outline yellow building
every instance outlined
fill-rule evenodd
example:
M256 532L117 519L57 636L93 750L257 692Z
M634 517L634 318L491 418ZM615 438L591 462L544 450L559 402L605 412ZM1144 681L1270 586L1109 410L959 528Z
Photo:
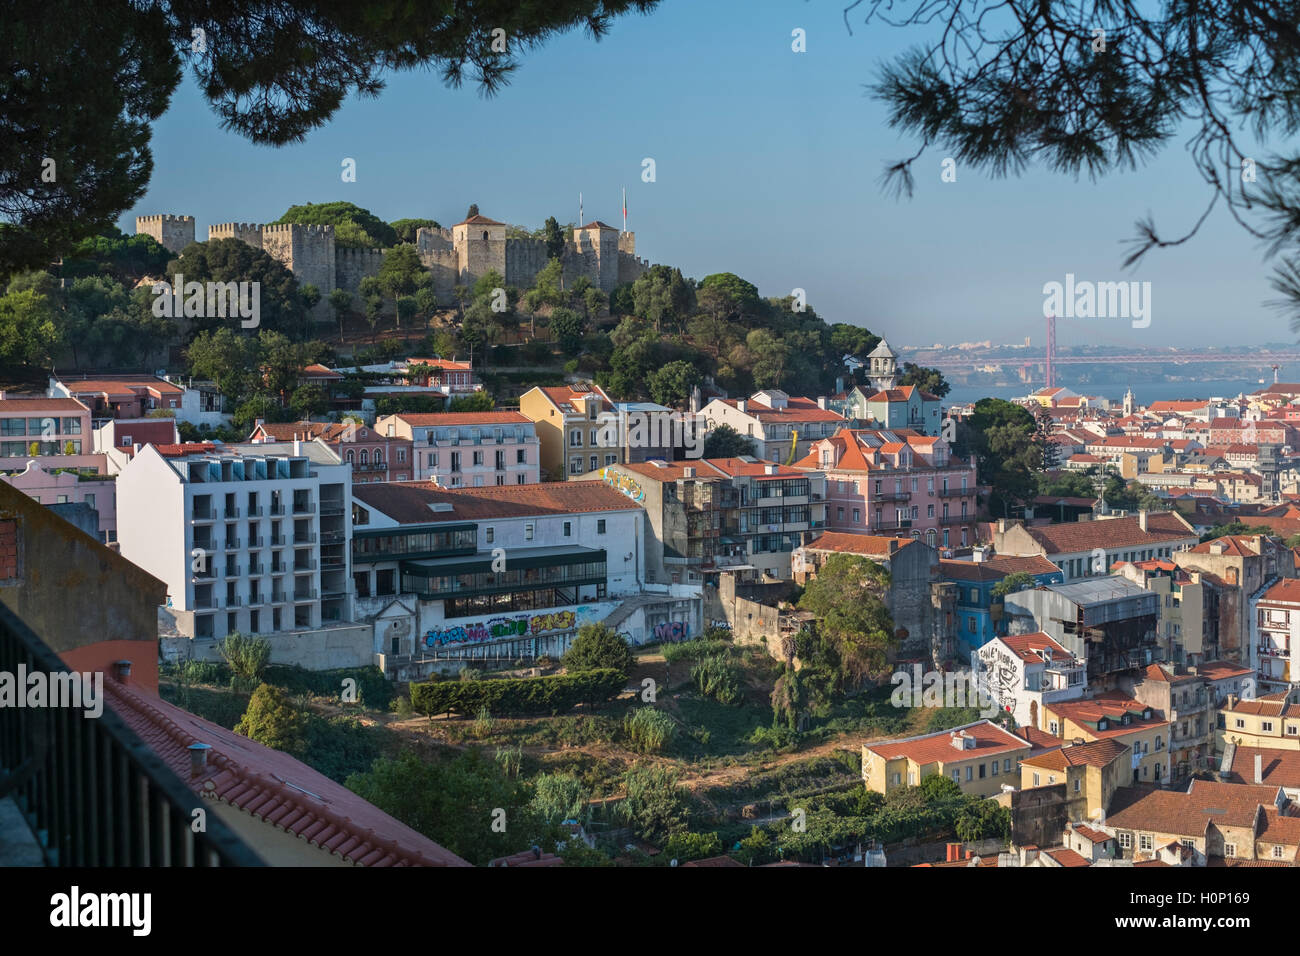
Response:
M1231 694L1218 716L1218 749L1221 754L1229 743L1239 746L1283 750L1300 750L1300 705L1286 702L1287 695L1283 693L1259 699L1240 700Z
M903 786L915 786L932 773L949 776L966 794L985 797L999 794L1003 785L1016 786L1019 781L1019 763L1030 752L1030 744L986 719L950 730L921 736L862 746L862 776L867 789L886 794Z
M1131 779L1130 749L1127 745L1116 739L1104 739L1086 743L1069 745L1021 760L1020 781L1021 790L1064 784L1066 789L1068 819L1073 822L1094 819L1097 810L1105 811L1109 806L1115 790Z
M616 427L611 426L615 413L613 402L599 385L585 383L558 387L535 387L520 397L520 414L534 422L540 446L542 480L561 481L624 461Z
M1170 721L1158 719L1152 706L1117 695L1106 695L1092 699L1060 702L1043 706L1042 725L1047 732L1066 741L1085 742L1104 740L1115 740L1129 748L1129 769L1119 784L1167 782L1170 776Z

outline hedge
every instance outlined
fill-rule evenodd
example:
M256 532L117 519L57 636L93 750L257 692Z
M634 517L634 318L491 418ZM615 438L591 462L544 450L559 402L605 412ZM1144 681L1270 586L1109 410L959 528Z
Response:
M517 714L534 715L556 713L570 709L580 703L594 704L612 699L625 688L627 678L616 669L599 669L560 675L534 678L415 683L411 684L411 702L416 712L428 715L451 713L467 716L477 715L485 706L491 714L501 716Z

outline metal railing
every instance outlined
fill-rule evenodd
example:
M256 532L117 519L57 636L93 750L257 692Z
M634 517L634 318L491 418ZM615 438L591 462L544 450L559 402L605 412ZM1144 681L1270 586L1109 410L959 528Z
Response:
M205 803L109 708L93 720L73 708L0 708L0 798L12 796L38 841L48 866L263 866L264 862L214 814L207 814L205 832L192 831L193 811ZM15 674L21 665L27 672L64 673L69 671L51 649L8 608L0 605L0 670Z

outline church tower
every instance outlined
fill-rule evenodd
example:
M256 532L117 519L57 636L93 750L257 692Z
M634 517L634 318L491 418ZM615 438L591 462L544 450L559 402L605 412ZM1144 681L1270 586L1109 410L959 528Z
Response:
M1123 402L1123 411L1124 417L1131 417L1134 413L1134 396L1130 387L1125 394Z
M896 388L898 376L897 363L897 356L889 347L886 340L882 338L876 347L868 356L869 372L868 378L872 386L879 391Z

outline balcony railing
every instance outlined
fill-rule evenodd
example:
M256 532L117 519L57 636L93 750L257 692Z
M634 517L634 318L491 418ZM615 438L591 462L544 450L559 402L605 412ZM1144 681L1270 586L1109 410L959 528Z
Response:
M316 510L316 506L314 502L295 502L293 510L295 515L306 514L314 514Z
M314 589L295 591L292 598L296 602L302 602L316 600L318 596L318 592Z
M954 524L969 523L974 520L972 516L964 514L958 515L943 515L937 519L940 525L949 525Z
M283 535L276 535L269 538L269 543L271 547L283 547L286 543L286 537Z
M247 515L250 519L255 518L261 518L264 514L264 509L261 507L251 507L247 509Z
M316 533L307 533L305 534L295 534L293 540L294 546L310 545L316 543Z
M248 538L248 547L251 549L256 549L264 546L264 538L260 536L256 536Z
M906 519L899 521L886 521L872 522L870 526L872 530L894 531L897 530L909 529L913 523L910 519Z
M871 496L873 500L888 501L905 501L911 499L911 493L907 491L884 491L875 493Z
M234 538L227 538L224 544L224 550L229 551L238 550L241 546L240 539L236 537Z
M194 811L205 804L109 707L96 720L59 708L0 707L0 799L12 797L36 837L47 866L262 866L264 862L214 814L208 814L204 831L195 833L191 827ZM6 607L0 605L0 672L16 673L20 667L29 673L67 673L68 668L36 634Z
M323 501L321 504L321 516L327 516L342 515L345 511L344 505L340 502L327 502Z
M283 516L285 513L285 508L283 504L272 504L269 508L269 514L273 516Z
M225 510L225 520L236 520L240 518L241 512L238 507L227 507Z
M296 562L293 568L295 574L310 572L316 570L316 561L306 561L304 562Z
M940 489L935 492L936 497L944 498L968 496L974 494L974 488L950 488L946 489Z

